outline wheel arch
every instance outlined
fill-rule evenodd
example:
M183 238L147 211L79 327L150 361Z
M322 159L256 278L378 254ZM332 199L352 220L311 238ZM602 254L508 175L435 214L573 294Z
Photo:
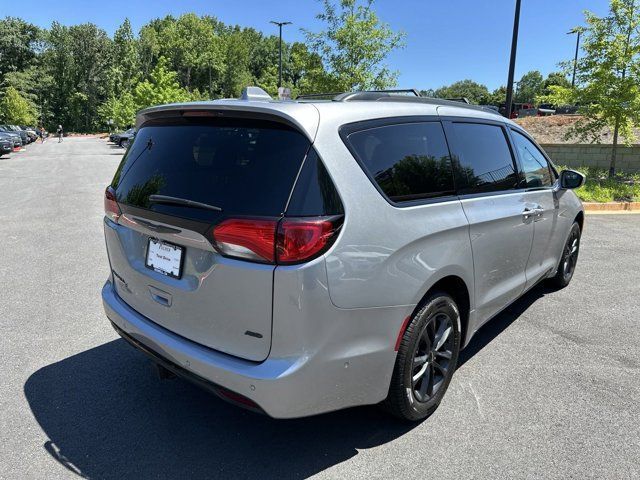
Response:
M579 211L574 220L575 223L576 221L579 225L581 233L583 231L584 219L584 213L583 211Z
M440 278L431 285L424 294L412 314L412 317L422 306L430 294L436 291L441 291L450 295L455 301L460 314L460 322L461 346L466 345L466 337L468 333L469 320L471 309L471 299L470 290L467 284L463 278L454 274L450 274Z

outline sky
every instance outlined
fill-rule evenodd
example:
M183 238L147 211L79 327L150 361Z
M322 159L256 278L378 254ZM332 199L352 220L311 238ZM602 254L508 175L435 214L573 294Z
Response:
M515 0L377 0L374 5L379 17L393 29L406 32L405 48L391 54L387 61L388 67L399 72L398 88L435 88L468 78L487 85L491 90L506 84L515 4ZM29 8L16 9L16 0L0 0L0 17L7 15L18 16L41 27L49 27L54 20L65 25L92 22L112 34L127 16L131 21L135 32L153 18L190 12L211 15L226 23L252 27L267 34L277 34L277 28L268 20L291 21L293 25L285 27L283 35L286 41L303 41L302 28L317 32L323 25L315 17L321 10L321 3L316 0L116 0L97 2L82 0L62 0L32 3ZM532 70L538 70L545 75L558 69L558 61L573 59L576 37L566 33L574 27L583 24L585 8L601 16L608 12L608 0L522 0L515 79Z

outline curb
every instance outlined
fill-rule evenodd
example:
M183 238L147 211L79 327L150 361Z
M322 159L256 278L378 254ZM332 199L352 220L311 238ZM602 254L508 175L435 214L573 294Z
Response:
M609 212L613 213L632 212L632 211L640 213L640 202L607 202L603 203L593 202L583 202L583 205L586 212Z

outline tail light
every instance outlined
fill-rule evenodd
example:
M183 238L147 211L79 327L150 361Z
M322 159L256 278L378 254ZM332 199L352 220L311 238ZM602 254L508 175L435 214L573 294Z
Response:
M214 243L220 252L226 256L273 264L294 264L308 261L324 252L333 242L342 223L342 216L335 217L291 218L284 218L279 221L263 219L228 219L216 226L213 231Z
M285 264L298 263L312 258L324 251L330 246L332 239L337 231L337 227L335 220L323 218L315 219L311 219L301 218L297 219L283 218L279 225L277 235L277 259L279 264Z
M110 186L106 188L104 198L104 208L105 214L108 218L114 222L117 222L121 214L120 208L116 200L115 190Z
M235 257L267 263L273 263L275 254L275 234L278 220L231 219L227 219L214 228L213 234L216 245L221 252L228 256Z

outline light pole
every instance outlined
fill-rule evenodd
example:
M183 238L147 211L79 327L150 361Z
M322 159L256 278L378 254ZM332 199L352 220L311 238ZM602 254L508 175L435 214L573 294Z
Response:
M278 83L278 87L282 87L282 27L286 25L290 25L292 22L287 21L283 22L271 21L269 22L279 27L279 70Z
M576 46L574 59L574 63L572 79L572 88L576 87L575 86L575 81L577 66L577 62L579 50L580 37L582 32L584 31L584 27L576 27L566 34L577 34Z
M515 64L517 47L517 42L519 23L521 0L516 0L512 39L511 52L508 76L505 111L505 115L508 119L511 117L513 94L513 88Z

